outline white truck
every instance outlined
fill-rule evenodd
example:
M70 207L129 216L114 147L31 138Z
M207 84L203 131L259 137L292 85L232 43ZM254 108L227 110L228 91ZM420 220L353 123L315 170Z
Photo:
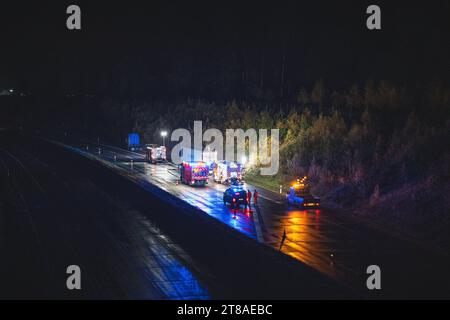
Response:
M214 168L216 167L218 160L218 158L217 151L210 151L205 149L202 154L203 162L205 162L209 169L209 174L210 176L213 175Z
M224 184L228 184L234 181L242 181L242 173L241 164L231 161L227 161L223 160L218 162L214 168L213 173L213 177L214 181Z
M147 145L146 150L147 157L148 161L154 164L161 162L165 162L167 160L166 153L166 147L164 146L151 145Z

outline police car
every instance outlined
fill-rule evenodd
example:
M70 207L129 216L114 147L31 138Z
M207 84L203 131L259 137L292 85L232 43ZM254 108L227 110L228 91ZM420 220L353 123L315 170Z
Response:
M238 207L241 205L247 206L247 192L243 187L239 186L233 186L227 189L226 189L224 193L223 198L224 205L230 204L231 207Z

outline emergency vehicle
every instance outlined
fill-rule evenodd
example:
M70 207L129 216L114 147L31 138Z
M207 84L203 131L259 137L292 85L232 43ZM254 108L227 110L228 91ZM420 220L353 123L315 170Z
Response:
M224 191L223 200L224 205L229 204L232 208L236 208L240 206L240 205L244 205L246 208L248 204L247 201L247 191L241 186L233 186Z
M215 169L218 159L217 151L211 151L207 149L205 149L202 154L203 163L204 162L205 162L209 169L209 174L212 175L213 175L214 167Z
M241 181L242 175L241 164L231 161L219 161L214 168L213 173L213 177L214 181L224 184L228 184L234 181Z
M166 147L164 146L151 145L147 145L146 149L147 157L148 161L154 164L158 163L159 162L165 162L167 158L166 157Z
M180 166L180 181L185 184L192 185L206 185L208 181L209 177L209 170L207 165L203 162L183 162Z
M203 161L209 168L209 174L212 175L214 167L215 167L218 160L218 155L217 151L212 150L207 146L204 150L192 148L190 151L190 158L188 159L183 159L186 161Z
M304 208L315 208L320 207L320 198L313 196L310 192L309 187L306 180L307 178L306 176L298 179L293 183L291 185L289 191L287 195L287 200L289 204L294 205L300 206Z

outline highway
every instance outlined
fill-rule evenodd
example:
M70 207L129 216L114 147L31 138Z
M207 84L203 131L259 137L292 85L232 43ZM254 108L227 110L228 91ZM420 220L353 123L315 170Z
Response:
M177 167L169 163L153 165L146 162L144 156L118 147L72 139L36 138L3 132L0 136L0 266L0 298L122 299L325 298L362 297L367 298L446 298L450 297L449 258L406 240L371 227L341 213L325 209L304 211L287 205L281 195L257 188L261 195L257 206L235 212L223 204L222 196L226 186L212 182L205 187L193 187L178 183ZM80 265L83 277L83 291L69 291L66 286L66 267L73 264ZM382 291L369 291L366 287L366 268L373 264L379 265L382 272ZM287 237L279 253L280 240L285 230ZM255 186L245 185L253 191Z
M193 187L178 183L178 172L177 167L169 163L153 165L146 162L142 154L103 144L71 141L74 151L84 155L88 154L105 163L113 170L130 177L137 182L146 181L171 194L248 237L278 250L284 230L288 236L281 249L282 252L360 292L367 293L366 283L367 275L366 270L369 265L379 265L383 273L383 292L370 292L370 297L402 297L421 298L450 297L450 277L447 272L450 268L449 257L424 248L414 242L399 236L391 235L340 213L324 209L316 210L301 210L287 205L283 196L263 189L257 188L261 195L257 208L253 206L248 210L241 209L236 212L223 205L222 198L226 186L211 182L205 187ZM255 186L245 185L253 192Z
M84 175L71 163L59 154L52 152L24 139L11 139L12 136L1 134L0 160L1 191L0 204L0 251L1 255L0 284L0 297L4 299L52 298L79 299L210 299L210 293L197 275L201 269L180 246L130 203L104 190L95 181ZM82 274L82 290L78 292L66 290L66 267L73 264L80 266Z
M331 279L301 263L275 251L247 236L256 233L250 224L251 218L234 220L246 235L214 219L207 219L203 212L158 192L163 190L143 180L133 171L118 171L121 167L111 163L111 168L105 167L107 162L98 163L91 153L80 154L80 150L21 134L4 132L0 136L0 299L252 299L298 299L350 297L355 295ZM81 290L69 290L65 282L69 276L66 271L71 264L81 268ZM155 170L164 168L155 166Z

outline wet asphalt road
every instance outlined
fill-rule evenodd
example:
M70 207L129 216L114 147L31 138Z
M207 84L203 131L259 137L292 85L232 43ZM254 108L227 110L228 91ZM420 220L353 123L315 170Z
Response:
M176 183L178 175L175 166L167 164L151 165L144 162L142 156L116 147L68 141L74 147L70 154L84 154L87 165L78 165L77 161L46 147L40 140L20 139L16 141L2 134L0 139L0 250L3 262L0 267L0 298L96 298L195 299L226 297L266 298L321 297L324 292L327 297L412 298L449 298L448 257L433 253L416 245L362 225L351 219L326 210L303 211L287 206L280 195L262 190L258 206L246 211L239 210L233 219L233 212L222 204L223 185L212 183L205 188L194 188ZM176 210L161 207L155 200L139 203L141 197L126 193L129 188L125 184L116 192L114 187L123 183L115 177L125 177L144 189L160 190L181 200L181 211L185 202L198 209L197 216L181 217ZM281 250L288 255L355 290L352 294L344 293L319 275L280 257L274 250L267 251L253 245L258 243L278 249L283 230L288 236ZM382 271L382 292L369 292L365 287L366 269L369 264L379 264ZM83 290L79 292L66 290L66 267L71 264L79 264L83 273ZM99 170L89 164L98 159L112 170L112 178L104 181L93 178ZM217 221L223 228L201 219L201 214ZM227 228L243 235L248 241L227 233Z
M89 143L75 143L74 146L85 152L90 153L127 173L132 175L134 179L147 181L185 201L232 228L257 241L278 249L284 230L287 238L282 248L283 252L351 287L363 294L367 293L366 283L367 275L366 270L369 265L380 265L382 272L383 290L377 293L371 292L369 297L400 298L450 298L450 259L448 255L437 253L409 240L380 231L341 214L326 210L302 210L288 206L282 195L259 189L261 196L257 207L253 206L250 210L239 210L235 219L233 211L222 204L222 197L225 186L211 182L206 188L194 187L178 184L178 172L175 166L168 164L151 165L145 162L145 158L140 154L114 147ZM246 185L253 191L255 187Z
M1 188L0 199L0 299L48 299L209 299L213 298L256 299L290 299L351 297L355 295L331 279L301 263L275 251L232 228L177 199L136 176L134 172L117 172L66 149L40 139L11 134L1 134L0 139ZM81 269L82 291L72 291L66 287L68 265L78 265Z
M203 299L212 297L206 287L195 274L199 274L201 269L179 245L163 232L145 215L124 199L107 192L96 183L57 154L51 154L25 139L14 140L2 134L0 144L0 174L1 178L0 215L0 248L1 258L0 281L0 298L6 299L19 298L36 298L141 299ZM82 291L69 291L66 287L66 267L73 264L80 266L82 275Z

